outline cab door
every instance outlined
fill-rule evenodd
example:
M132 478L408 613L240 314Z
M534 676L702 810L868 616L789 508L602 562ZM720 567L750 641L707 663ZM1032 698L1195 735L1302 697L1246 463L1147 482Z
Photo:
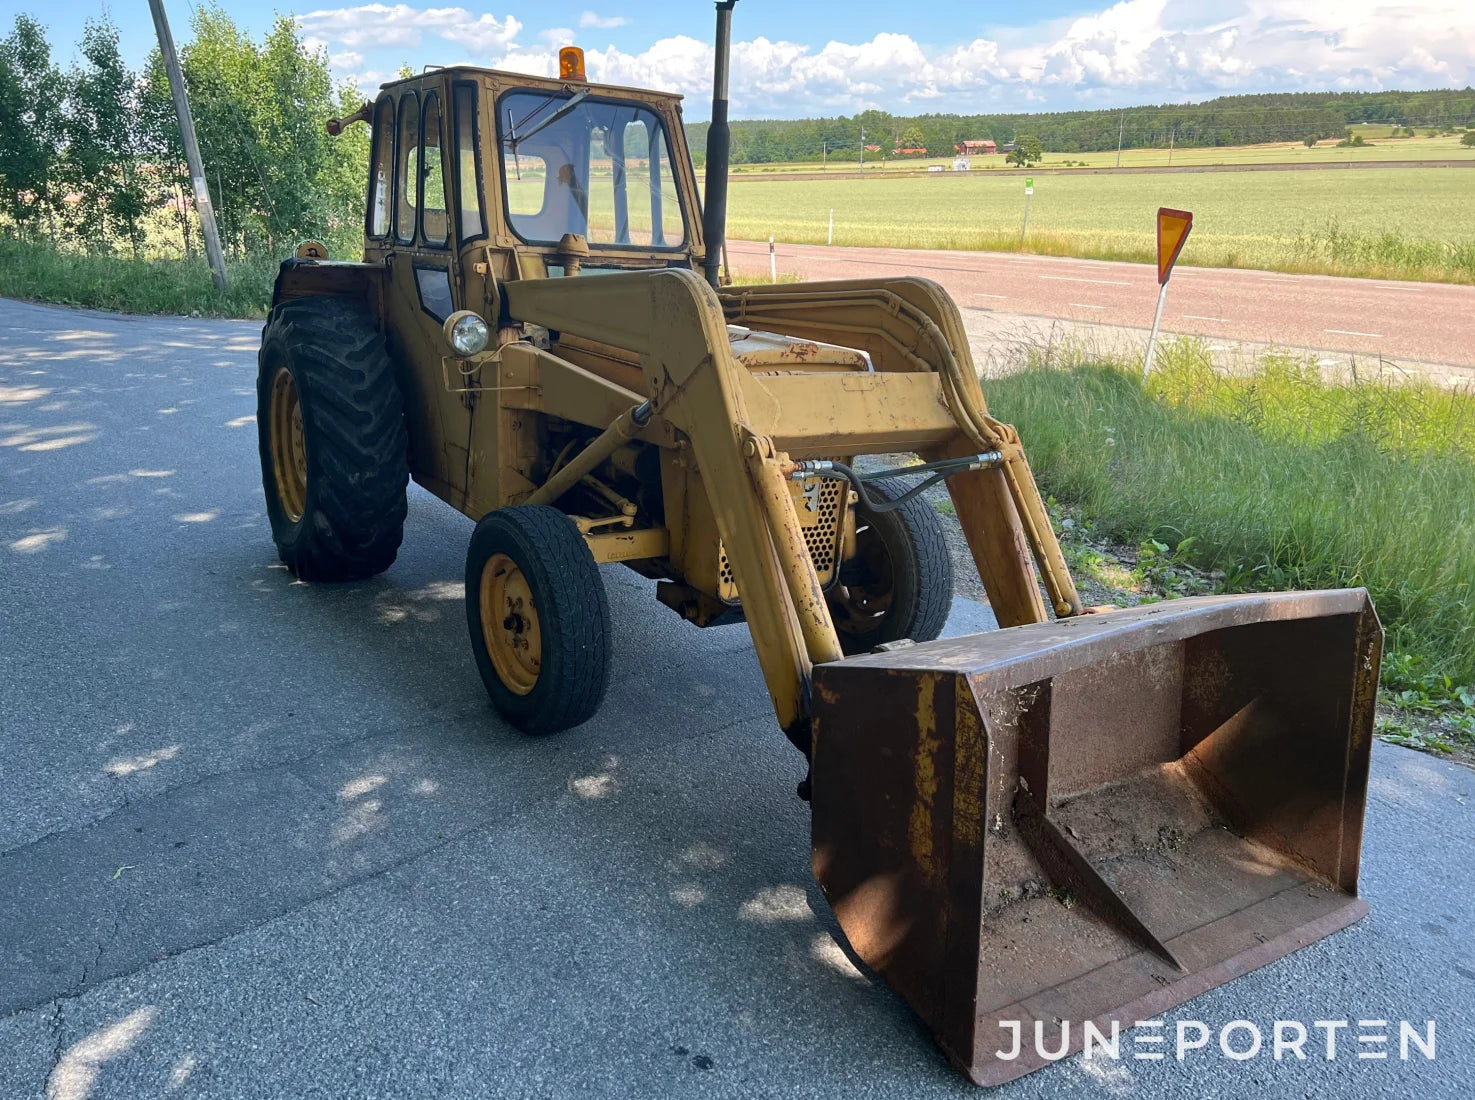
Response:
M446 349L442 329L445 319L462 304L450 181L452 170L444 81L429 80L393 90L394 126L391 209L386 245L388 331L391 351L400 364L410 442L410 466L413 479L457 508L464 508L471 413L468 401L447 386L442 364Z

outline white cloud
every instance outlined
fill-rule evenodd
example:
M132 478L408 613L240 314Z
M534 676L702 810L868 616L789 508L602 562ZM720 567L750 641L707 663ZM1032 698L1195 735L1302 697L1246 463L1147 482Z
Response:
M621 27L629 23L629 19L621 16L603 17L592 11L586 10L580 15L579 26L583 28L610 29Z
M361 6L319 10L296 17L297 24L308 37L351 48L416 48L422 44L424 32L478 51L503 50L514 41L523 24L510 15L500 20L489 14L477 15L463 8L418 8L405 4L388 5L376 3Z
M758 37L733 43L732 100L738 118L856 112L873 106L901 113L923 109L960 111L1205 97L1232 92L1458 86L1475 83L1475 16L1468 0L1225 0L1208 5L1177 0L1123 0L1088 15L1005 30L990 38L926 48L906 33L882 32L863 42L832 41L815 45ZM391 68L403 57L415 64L453 62L442 43L454 43L477 64L543 75L556 73L556 47L573 40L572 28L552 28L519 42L524 25L515 16L476 15L464 8L425 8L377 3L312 12L297 19L305 34L330 47L335 70L361 70L364 54L378 69ZM658 39L632 53L613 47L585 52L593 81L678 91L692 99L688 117L701 118L711 90L712 50L708 42L682 35ZM628 20L585 11L580 27L614 27Z

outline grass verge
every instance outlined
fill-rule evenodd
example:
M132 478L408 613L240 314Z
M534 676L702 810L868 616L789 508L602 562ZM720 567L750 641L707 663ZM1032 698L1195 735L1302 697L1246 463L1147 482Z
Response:
M1204 591L1367 586L1389 635L1383 699L1390 739L1475 746L1475 655L1475 394L1422 384L1328 383L1311 361L1272 353L1251 373L1228 375L1215 371L1203 342L1182 339L1165 347L1157 374L1144 386L1136 363L1086 364L1058 348L1020 373L988 382L992 411L1018 425L1043 488L1071 508L1091 538L1138 549L1133 563L1105 562L1108 573L1134 576L1158 597ZM1077 568L1090 574L1092 545L1075 546ZM1435 720L1399 728L1412 714Z
M228 263L228 291L223 297L215 291L207 263L200 260L156 259L135 260L114 255L64 252L39 244L0 239L0 296L123 312L245 318L263 318L270 303L272 286L280 261L275 259L252 259Z

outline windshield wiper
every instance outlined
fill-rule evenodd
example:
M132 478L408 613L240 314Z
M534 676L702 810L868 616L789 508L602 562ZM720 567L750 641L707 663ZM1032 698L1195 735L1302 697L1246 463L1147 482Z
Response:
M514 134L509 135L509 147L515 153L519 145L554 123L569 115L591 93L588 88L577 93L568 100L559 108L530 129L520 135Z

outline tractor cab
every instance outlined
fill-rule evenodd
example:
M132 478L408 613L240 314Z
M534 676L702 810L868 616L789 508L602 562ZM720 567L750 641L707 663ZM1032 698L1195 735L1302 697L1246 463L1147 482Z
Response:
M365 232L365 261L372 262L394 252L454 253L471 273L507 280L656 266L693 267L703 255L699 203L676 95L587 83L581 60L560 80L461 66L439 69L384 85L371 110L373 134Z

